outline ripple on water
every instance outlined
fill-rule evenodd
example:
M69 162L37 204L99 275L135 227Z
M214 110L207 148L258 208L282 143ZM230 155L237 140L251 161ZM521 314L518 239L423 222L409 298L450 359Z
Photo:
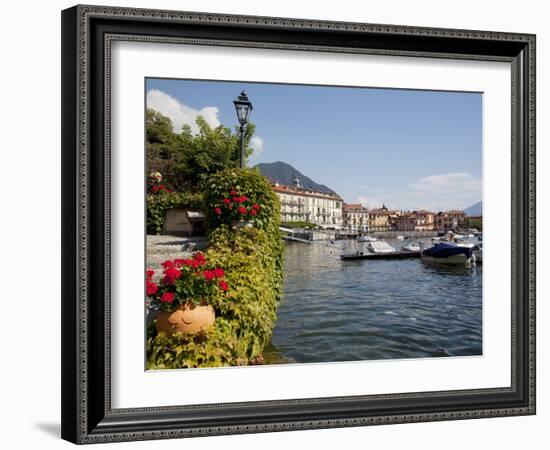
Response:
M341 261L338 256L344 251L354 251L360 244L353 242L331 244L317 243L311 245L287 244L285 255L285 276L284 293L279 306L277 323L271 341L284 360L296 362L318 362L479 355L482 351L482 269L480 265L471 271L462 267L445 267L429 266L416 259L391 261Z

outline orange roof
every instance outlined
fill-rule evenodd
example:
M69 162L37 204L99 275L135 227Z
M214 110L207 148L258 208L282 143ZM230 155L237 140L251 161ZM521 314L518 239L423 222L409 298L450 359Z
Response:
M349 211L368 212L368 210L361 204L344 204L343 207L343 209Z
M391 215L392 213L392 212L387 210L381 209L372 209L368 212L372 215Z

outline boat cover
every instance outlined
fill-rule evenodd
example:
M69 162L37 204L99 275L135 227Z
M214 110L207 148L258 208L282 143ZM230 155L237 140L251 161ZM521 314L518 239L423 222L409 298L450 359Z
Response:
M447 243L439 243L430 248L423 251L423 255L432 257L437 258L446 258L454 256L460 254L464 254L467 258L471 257L472 253L472 248L458 246L453 244Z

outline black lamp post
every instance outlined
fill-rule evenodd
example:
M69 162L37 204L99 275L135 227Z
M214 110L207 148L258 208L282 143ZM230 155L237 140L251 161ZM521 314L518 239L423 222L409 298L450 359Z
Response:
M247 127L249 114L253 109L252 103L249 100L244 90L243 90L236 100L233 101L236 111L237 115L240 125L240 159L239 157L240 168L245 168L244 149L244 135Z

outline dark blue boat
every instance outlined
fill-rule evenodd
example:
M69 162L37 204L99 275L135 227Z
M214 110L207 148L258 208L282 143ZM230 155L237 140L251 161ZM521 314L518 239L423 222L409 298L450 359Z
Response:
M460 246L452 243L440 243L423 251L421 256L423 261L447 264L465 264L476 261L471 257L473 253L472 248Z

